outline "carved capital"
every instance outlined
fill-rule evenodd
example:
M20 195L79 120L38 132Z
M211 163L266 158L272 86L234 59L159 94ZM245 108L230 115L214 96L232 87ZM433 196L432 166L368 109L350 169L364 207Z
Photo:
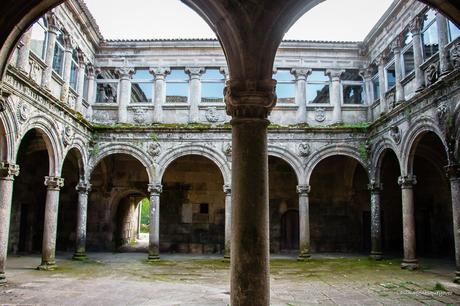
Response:
M88 78L94 78L97 70L92 63L88 63L86 66L86 67Z
M225 194L226 195L231 195L231 186L229 184L225 184L224 186L223 184L223 191Z
M301 196L308 196L311 190L311 186L309 185L297 185L296 189L297 193Z
M398 36L391 42L390 46L390 50L395 53L399 53L401 51L402 41L401 37L399 36Z
M307 77L312 73L312 69L298 68L294 68L290 70L292 71L291 72L296 78L296 80L306 80Z
M64 179L60 177L50 176L46 176L45 178L44 185L50 190L58 190L62 187L64 186Z
M398 183L403 189L406 188L411 188L417 183L415 175L408 175L406 176L400 176L398 179Z
M6 110L6 105L7 101L8 97L9 99L10 93L0 90L0 112L2 112Z
M359 70L359 74L364 80L368 80L372 78L373 74L373 69L371 67L367 67Z
M6 162L0 162L0 178L4 178L11 179L15 176L18 176L19 174L20 169L19 165L11 164L10 164Z
M81 180L78 185L77 185L75 189L80 193L88 194L91 190L91 184L88 182Z
M277 100L276 93L276 81L271 79L265 80L228 80L224 92L227 114L235 118L255 118L266 119L275 105Z
M77 45L75 39L69 33L65 33L63 37L64 41L64 48L65 48L67 52L72 52L74 48L76 48Z
M130 67L124 67L120 68L117 68L115 71L115 72L118 76L120 80L126 80L131 79L131 78L135 71L134 68Z
M162 185L160 184L149 184L148 187L148 191L151 195L152 196L159 196L162 192Z
M199 79L201 75L201 74L205 72L205 68L203 67L187 67L186 66L185 71L190 77L190 79Z
M61 27L60 23L56 15L53 11L49 11L46 15L46 17L48 24L48 31L54 34L56 34L59 32L59 28Z
M326 71L326 75L329 75L331 79L331 81L340 81L341 74L342 75L345 71L346 70L336 69L327 69Z
M376 56L374 60L375 65L380 66L381 66L385 65L386 59L387 61L387 56L386 52L382 52L382 53Z
M421 32L423 24L423 17L419 15L418 15L411 21L409 25L409 29L412 34L413 35L417 35Z
M375 180L370 180L370 181L367 187L368 187L368 190L372 192L380 192L383 188L383 184L380 183Z
M162 67L153 67L155 68L150 68L149 71L152 75L153 74L156 79L164 79L169 73L170 75L170 68Z
M445 167L446 171L446 174L449 179L459 179L460 177L460 164L451 164Z

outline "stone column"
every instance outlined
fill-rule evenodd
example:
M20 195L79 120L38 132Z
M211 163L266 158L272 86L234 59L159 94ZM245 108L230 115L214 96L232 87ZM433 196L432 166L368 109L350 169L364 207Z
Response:
M331 78L330 97L330 101L334 108L332 115L332 123L337 124L342 123L342 113L341 104L342 106L341 92L340 77L346 71L344 70L327 69L326 72Z
M368 187L371 194L371 229L371 247L370 258L377 260L382 260L382 244L381 221L381 214L380 197L382 188L382 184L379 183L372 179Z
M297 185L297 192L299 195L299 253L298 260L304 260L310 257L310 235L309 212L309 199L310 185Z
M448 27L448 21L446 17L441 13L436 11L436 19L438 35L439 49L439 60L440 76L444 75L450 72L451 68L450 63L448 57L448 49L445 47L449 44Z
M402 191L402 209L403 231L404 258L400 268L406 269L413 270L418 268L418 261L416 255L416 238L415 225L414 204L413 187L416 183L416 177L412 175L398 177L398 183L401 187Z
M297 116L297 123L301 124L303 123L307 123L307 114L306 103L307 99L306 94L306 81L307 77L311 74L312 70L310 69L303 69L295 68L290 71L296 78L296 95L295 100L298 107Z
M365 102L368 106L368 115L367 113L368 122L372 122L374 120L373 118L372 105L374 100L374 96L372 84L372 74L373 70L369 67L364 69L360 70L360 74L363 79L364 83L364 87L366 100Z
M77 218L76 239L76 250L73 256L74 260L86 260L86 240L87 218L88 194L91 190L91 186L88 182L80 181L76 188L78 192L78 214Z
M91 63L87 65L88 88L87 86L87 101L89 105L87 114L86 114L88 118L92 119L92 106L94 102L95 104L95 81L96 69Z
M190 83L189 87L190 89L189 102L190 106L189 113L189 123L195 123L199 122L199 105L201 102L201 74L206 70L201 67L195 67L191 68L189 67L184 70L190 75Z
M401 50L401 40L398 36L393 42L392 41L391 48L394 54L395 60L395 101L396 105L400 104L401 103L405 100L404 89L404 88L401 82L402 80L402 73Z
M160 241L159 237L160 223L160 195L162 191L162 185L158 184L149 184L148 189L149 194L150 192L150 217L149 240L149 250L148 261L152 262L160 260L159 252L160 254Z
M55 260L55 254L58 214L60 188L64 186L64 179L59 177L47 176L44 183L47 188L46 204L45 208L44 227L43 237L42 254L42 260L41 265L36 268L40 270L54 270L57 266Z
M118 104L118 123L128 123L128 110L127 108L130 102L131 94L131 77L134 72L134 68L123 67L125 68L120 68L116 70L116 72L120 79L119 85L120 87L119 91Z
M65 47L64 54L63 79L64 82L62 86L60 99L62 103L68 104L69 93L70 87L70 83L71 67L72 61L73 51L75 44L75 43L72 37L68 34L67 34L65 35L64 36L64 49Z
M385 98L386 87L385 72L385 61L386 57L383 53L376 58L376 62L378 66L379 86L380 111L381 115L387 112L388 111L388 107L387 102Z
M225 91L226 112L232 117L232 219L231 263L231 305L269 305L270 301L269 270L269 227L267 129L269 122L267 118L276 101L275 87L276 81L270 79L260 80L231 79L227 84Z
M78 75L77 90L77 94L78 94L75 107L75 110L80 113L83 114L83 102L85 75L86 64L84 63L86 62L84 57L82 53L80 51L79 58Z
M27 73L27 68L29 64L30 47L31 43L32 31L32 27L23 34L23 35L20 42L19 43L20 47L18 51L17 62L17 67L21 72L26 73Z
M47 17L48 23L48 38L45 57L45 62L46 66L43 71L42 78L42 86L46 89L50 90L50 86L52 75L52 70L56 40L59 31L57 19L54 13L48 13Z
M153 68L149 71L154 75L155 79L154 102L154 106L153 123L160 123L163 121L163 117L162 106L166 98L166 83L165 78L170 72L170 68Z
M423 60L422 48L421 33L421 29L423 22L422 16L417 16L410 24L410 30L412 34L413 43L414 57L414 63L415 67L414 69L415 73L416 85L415 87L418 92L423 89L425 85L424 73L421 67Z
M19 176L19 165L9 164L5 162L1 162L0 165L0 284L6 282L6 278L5 273L7 256L8 244L10 222L11 206L13 190L13 186L14 176Z
M455 252L455 256L456 268L454 282L456 283L460 283L460 164L452 164L446 167L448 177L450 181L451 196L452 202L453 231L454 236Z
M223 190L225 195L225 241L224 258L226 259L230 259L231 237L231 233L232 233L231 229L232 221L231 216L232 218L232 207L231 203L232 199L231 190L231 186L227 184L223 186Z

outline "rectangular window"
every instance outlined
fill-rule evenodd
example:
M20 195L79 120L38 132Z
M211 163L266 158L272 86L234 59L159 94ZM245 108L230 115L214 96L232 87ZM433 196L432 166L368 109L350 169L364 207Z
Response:
M55 72L61 76L63 75L63 71L64 53L64 47L63 34L61 33L57 36L54 51L53 62L52 67Z
M202 102L223 102L223 93L225 85L225 75L221 73L219 69L215 68L208 68L202 76Z
M117 103L118 87L118 81L114 69L103 69L96 77L96 103Z
M413 47L411 44L408 48L403 51L402 56L403 66L402 64L403 72L403 76L406 76L412 72L415 68L414 56Z
M47 34L46 21L43 17L39 21L34 24L32 28L31 41L31 46L30 44L31 51L39 57L43 59L44 59L46 54L47 38Z
M153 76L148 69L136 69L136 70L132 77L131 90L131 103L143 103L141 102L147 103L153 101Z
M438 52L439 48L438 38L437 25L434 11L429 9L425 15L424 20L423 27L421 35L422 35L422 41L423 55L425 60L429 58Z
M387 91L394 87L396 83L396 78L395 65L394 58L391 63L385 68L386 80L386 89Z
M365 100L364 95L365 94L364 87L364 83L362 78L358 70L354 69L346 69L341 78L342 88L343 104L363 104Z
M185 73L184 69L174 68L171 71L170 75L167 76L166 81L166 102L175 103L185 103L188 101L189 83L189 76Z
M456 26L453 22L449 21L448 20L449 34L449 41L452 41L459 37L460 37L460 28Z
M70 87L74 89L75 90L77 89L78 75L78 55L75 49L72 55L71 63L70 82Z
M316 104L330 104L329 89L329 77L325 74L325 70L313 70L311 74L307 78L307 103Z
M374 101L379 100L380 98L380 83L378 74L376 74L372 79L372 84L374 97Z
M283 103L290 103L294 104L295 102L296 89L295 88L295 78L288 69L278 69L276 73L273 77L277 82L276 91L278 102Z

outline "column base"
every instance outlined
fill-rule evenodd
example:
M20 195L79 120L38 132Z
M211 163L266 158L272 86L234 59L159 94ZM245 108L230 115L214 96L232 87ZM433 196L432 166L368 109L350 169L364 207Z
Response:
M299 254L297 258L297 261L304 262L302 261L307 261L311 258L311 254L307 252L303 252Z
M55 262L47 262L43 263L43 262L35 269L42 271L52 271L58 268L58 267Z
M230 255L225 254L222 260L224 262L230 262Z
M81 252L77 252L73 255L72 259L78 261L84 261L88 259L88 258L85 253Z
M8 283L7 282L7 280L4 272L0 272L0 285Z
M160 256L158 255L149 255L147 261L150 263L152 263L160 261Z
M460 271L456 271L455 274L455 278L454 276L453 282L457 284L460 284ZM1 279L1 275L0 277Z
M371 252L369 256L369 258L373 260L377 260L378 261L383 259L382 253L380 252Z
M417 259L407 260L405 258L401 264L401 269L404 269L412 271L417 270L419 267L418 261Z

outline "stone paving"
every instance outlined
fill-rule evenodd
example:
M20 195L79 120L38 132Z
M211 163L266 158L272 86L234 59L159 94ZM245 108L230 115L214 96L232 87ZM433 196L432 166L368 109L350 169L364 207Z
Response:
M146 255L141 253L90 253L88 262L77 262L70 260L71 254L59 254L58 259L59 269L51 272L33 270L40 262L40 256L9 257L7 273L9 284L0 287L0 305L169 305L229 305L229 262L223 262L221 257L165 255L161 261L151 264L145 262ZM317 255L307 262L297 262L294 258L284 257L271 258L271 305L294 306L311 305L460 305L460 286L451 282L453 263L442 261L422 261L422 270L413 272L400 269L398 260L370 261L365 257L353 256L341 257L337 255Z

